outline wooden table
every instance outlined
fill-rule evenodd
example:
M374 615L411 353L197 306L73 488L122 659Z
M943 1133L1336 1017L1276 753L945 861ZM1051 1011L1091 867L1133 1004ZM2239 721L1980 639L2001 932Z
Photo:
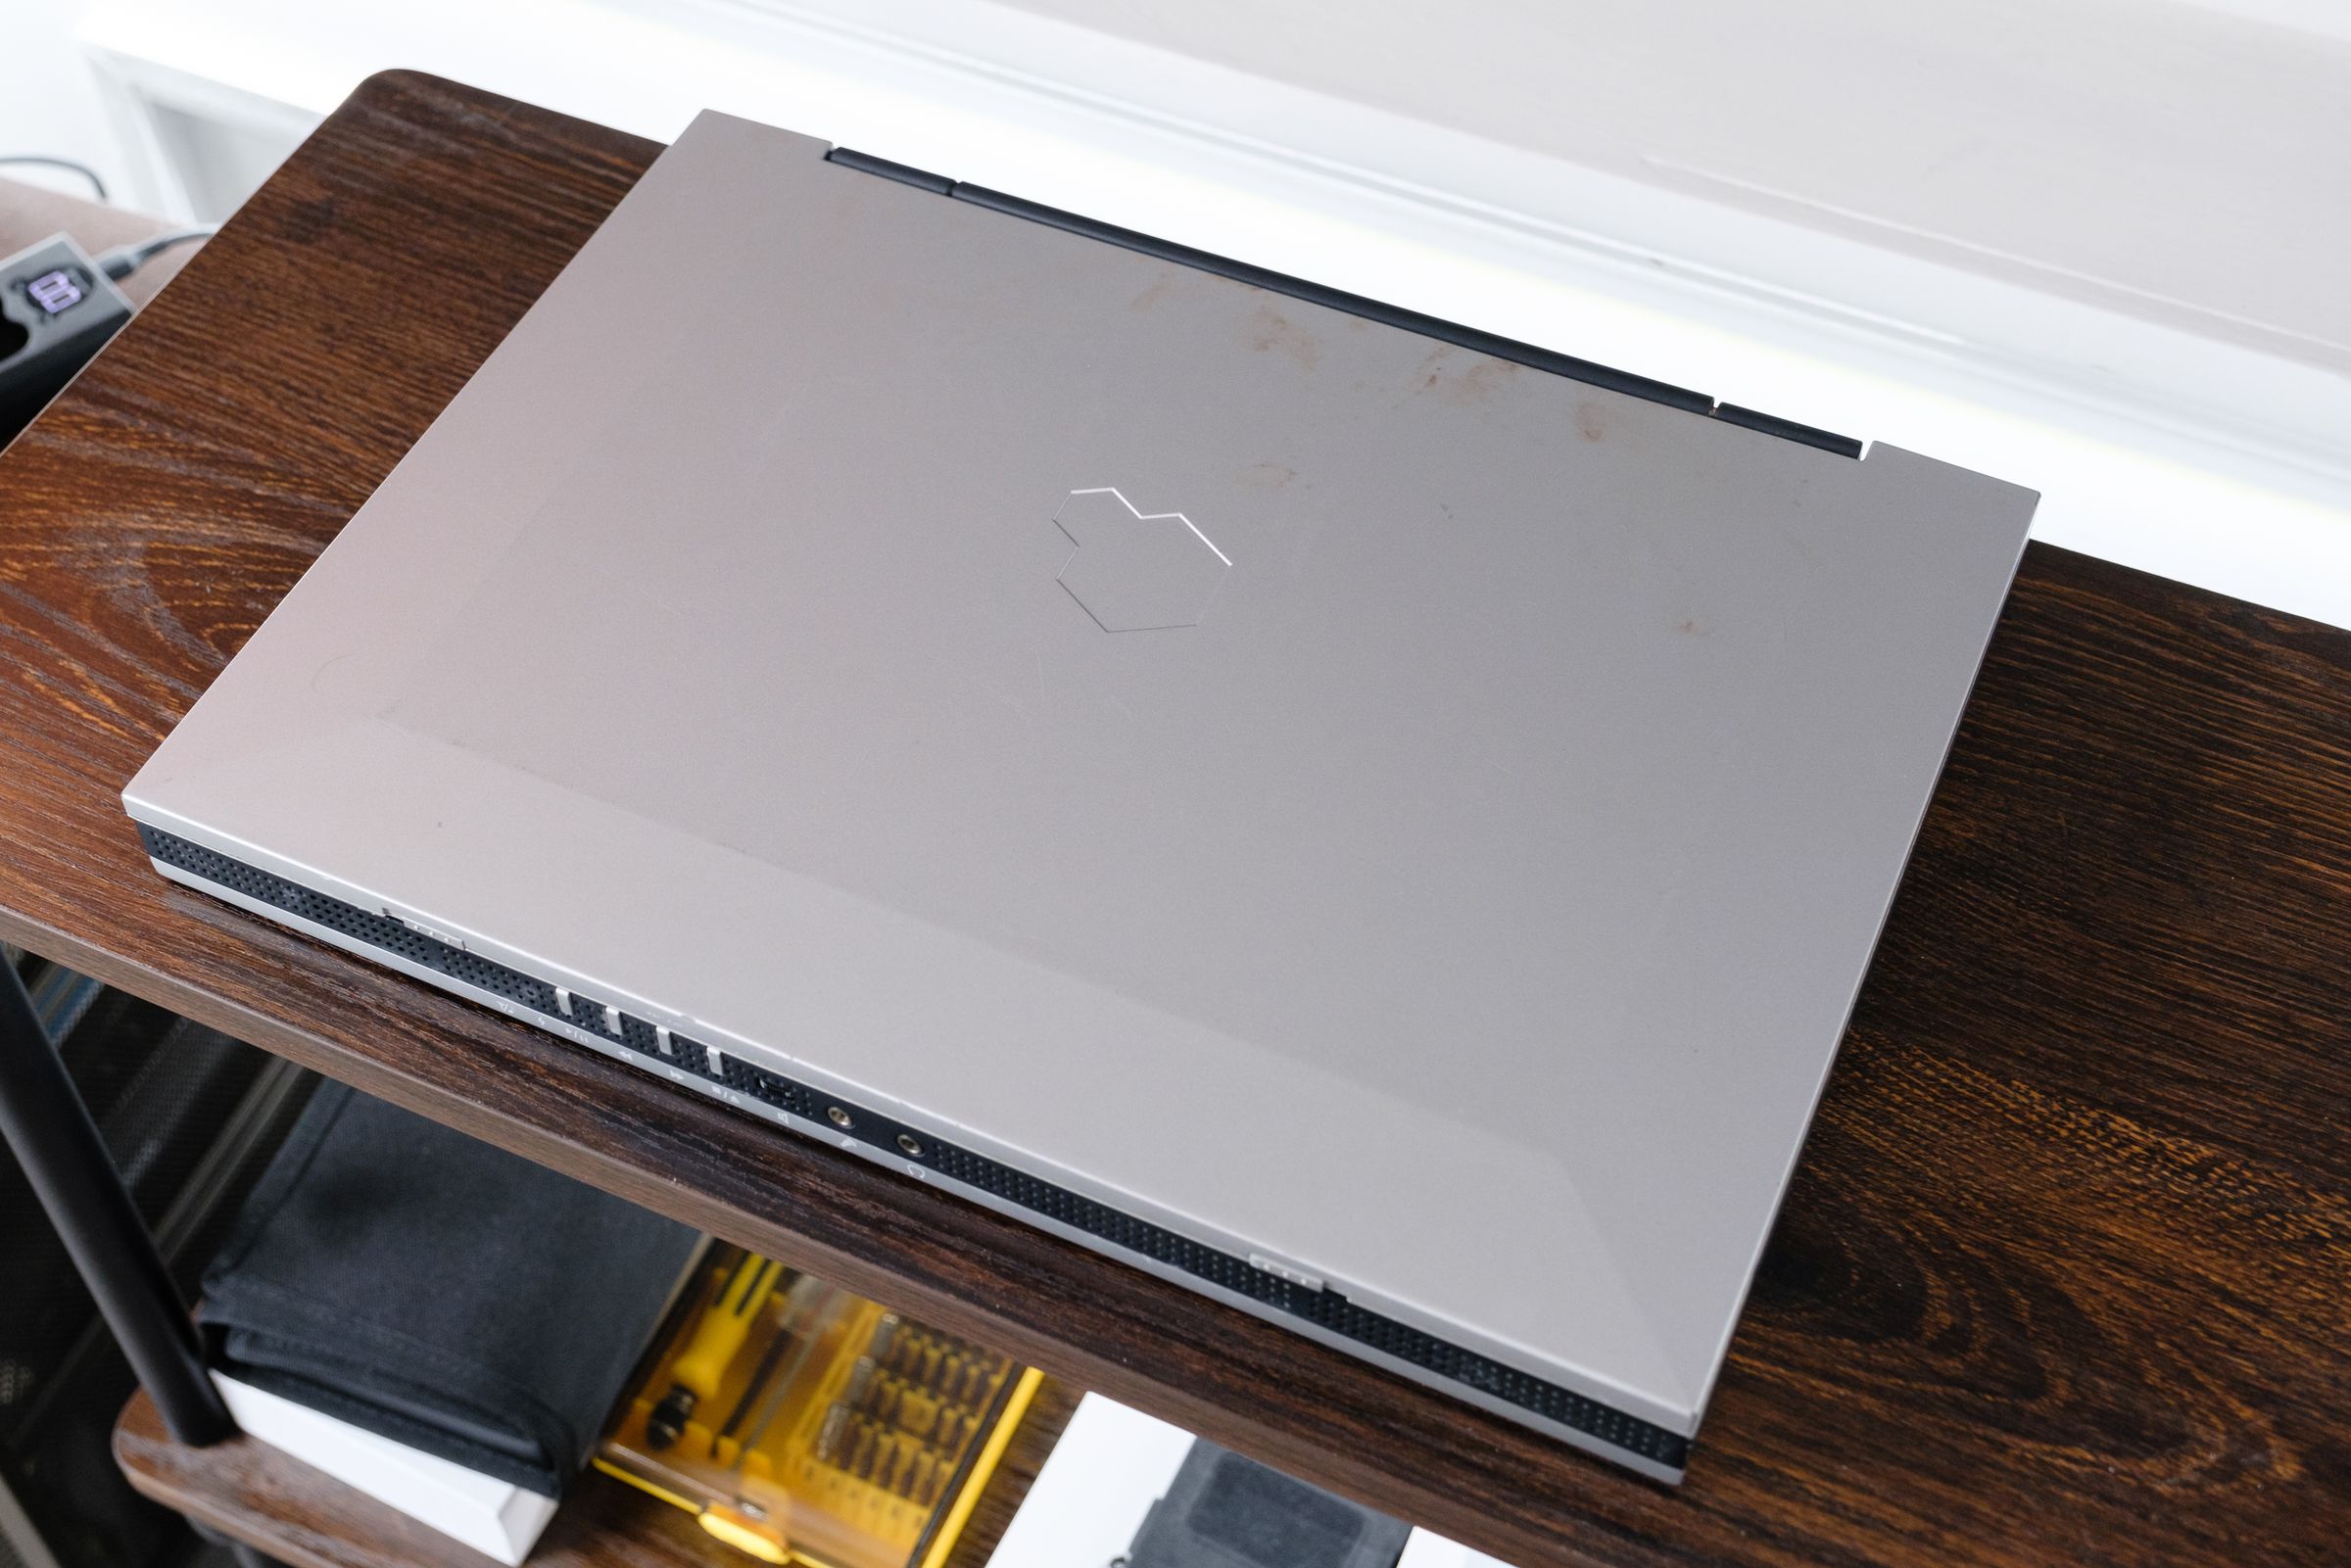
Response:
M167 884L142 861L118 787L644 168L652 144L423 76L373 78L310 140L0 464L0 936L652 1208L872 1295L1520 1564L2340 1561L2351 1539L2351 637L2045 546L2030 551L1681 1490L1647 1484L1236 1312ZM265 1507L223 1525L268 1543Z

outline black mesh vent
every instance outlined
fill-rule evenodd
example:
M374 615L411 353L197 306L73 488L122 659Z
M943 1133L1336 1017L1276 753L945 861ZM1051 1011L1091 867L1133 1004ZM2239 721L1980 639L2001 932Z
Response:
M568 1014L563 1014L562 999L557 1000L557 1011L560 1016L565 1016L574 1026L600 1036L607 1037L618 1043L625 1037L613 1031L607 1022L607 1005L578 992L570 992Z
M311 890L175 836L140 824L141 836L151 857L271 906L552 1017L561 1018L552 985L416 931L398 921Z
M705 1077L716 1078L709 1066L706 1049L698 1043L673 1034L670 1060L681 1069Z
M1314 1293L1218 1249L1214 1249L973 1153L946 1145L933 1149L928 1163L946 1176L1284 1311L1298 1312L1300 1300Z
M1295 1284L1246 1261L873 1113L820 1094L806 1085L727 1055L713 1074L706 1046L672 1032L669 1062L770 1107L811 1121L825 1122L898 1158L912 1159L950 1179L1316 1325L1340 1337L1677 1470L1687 1462L1689 1439L1357 1306L1338 1293ZM156 859L457 979L510 998L553 1019L563 1020L551 985L462 951L383 915L372 915L141 824L141 836ZM617 1042L661 1061L653 1026L624 1013ZM608 1037L602 1004L574 994L572 1024Z
M722 1080L727 1086L780 1110L811 1119L823 1115L811 1090L778 1074L733 1057L725 1057Z
M621 1040L632 1049L648 1055L660 1055L653 1026L639 1019L624 1013L621 1017L622 1029Z

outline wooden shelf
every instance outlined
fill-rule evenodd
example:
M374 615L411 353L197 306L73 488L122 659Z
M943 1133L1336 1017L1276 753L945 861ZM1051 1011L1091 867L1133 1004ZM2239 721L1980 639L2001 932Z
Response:
M486 1568L490 1559L250 1436L202 1449L186 1449L169 1439L155 1408L142 1393L127 1404L116 1428L114 1451L137 1491L292 1568ZM712 1540L685 1511L593 1470L580 1478L528 1560L532 1568L752 1568L754 1560ZM949 1558L948 1568L982 1568L1072 1413L1076 1396L1047 1380Z
M393 73L362 84L0 462L0 935L246 1040L1518 1563L2318 1561L2337 1551L2351 1505L2351 637L2044 547L2030 549L1681 1490L1653 1486L1204 1299L165 883L145 862L117 798L123 782L646 166L653 144L430 78ZM1501 1248L1527 1244L1511 1193L1462 1218Z

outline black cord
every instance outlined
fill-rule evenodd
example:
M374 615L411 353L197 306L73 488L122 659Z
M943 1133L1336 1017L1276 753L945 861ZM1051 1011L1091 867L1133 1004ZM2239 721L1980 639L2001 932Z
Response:
M88 181L98 201L105 202L110 199L104 181L96 171L86 165L64 158L42 155L0 155L0 164L34 165L61 167L78 174Z
M93 259L109 279L119 280L128 275L162 251L177 245L207 238L216 231L216 225L200 225L163 234L142 242L120 246L102 253Z

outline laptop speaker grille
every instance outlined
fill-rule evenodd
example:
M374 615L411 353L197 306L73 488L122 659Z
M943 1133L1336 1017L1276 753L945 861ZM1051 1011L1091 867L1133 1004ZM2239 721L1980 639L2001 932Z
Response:
M786 1077L619 1010L482 957L388 915L365 911L141 823L144 847L158 862L512 1003L545 1019L605 1036L616 1044L779 1111L926 1165L948 1179L1310 1323L1327 1332L1673 1469L1685 1465L1691 1443L1680 1435L1363 1307L1338 1292L1297 1284L1247 1261L857 1106L850 1106Z

